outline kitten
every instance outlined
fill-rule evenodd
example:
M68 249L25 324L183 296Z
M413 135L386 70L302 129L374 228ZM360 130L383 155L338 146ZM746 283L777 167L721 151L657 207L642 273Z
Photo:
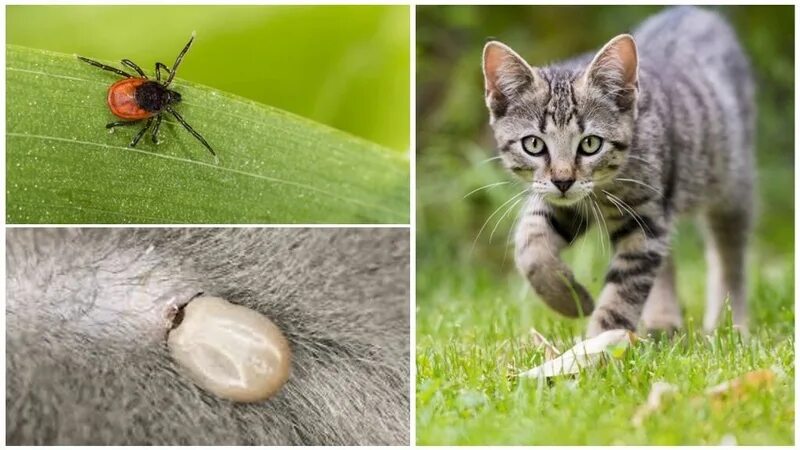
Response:
M409 445L409 232L403 229L212 229L208 228L170 229L26 229L7 229L6 442L12 445L58 444L149 445ZM289 340L293 352L292 371L287 384L272 398L262 403L236 404L199 389L172 359L165 343L164 312L170 298L187 299L199 292L223 297L264 313L279 326Z
M570 317L591 313L587 335L594 336L605 330L620 328L635 330L640 318L647 329L673 331L683 325L677 301L670 238L679 215L700 214L707 230L708 288L704 326L708 331L717 326L725 298L730 296L734 325L746 329L745 253L752 220L754 196L754 83L748 61L730 26L714 12L692 7L676 7L649 18L631 35L618 35L597 52L544 68L532 68L510 48L496 41L486 44L483 57L487 106L500 153L506 167L526 181L529 194L516 231L516 265L542 299L555 310ZM614 246L614 253L596 309L589 293L575 279L569 268L559 258L558 253L592 225L601 226L602 236Z

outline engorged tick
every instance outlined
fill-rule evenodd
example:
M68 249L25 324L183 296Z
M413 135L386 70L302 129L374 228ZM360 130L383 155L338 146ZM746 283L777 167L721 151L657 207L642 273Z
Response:
M216 154L206 140L186 122L180 114L172 106L181 101L181 96L178 92L168 89L184 56L189 49L195 37L193 32L190 39L178 56L171 70L164 63L156 62L155 67L156 81L150 80L139 66L128 59L120 60L123 65L135 71L140 77L136 77L124 71L81 56L76 55L78 59L89 64L125 77L111 85L108 91L107 103L112 113L116 116L125 120L108 123L105 128L110 129L115 127L134 125L146 119L144 127L136 134L130 143L129 147L135 147L147 131L154 125L152 132L152 140L155 145L159 142L157 137L164 112L170 112L180 124L206 147L217 160ZM165 81L161 81L161 72L162 68L168 75Z

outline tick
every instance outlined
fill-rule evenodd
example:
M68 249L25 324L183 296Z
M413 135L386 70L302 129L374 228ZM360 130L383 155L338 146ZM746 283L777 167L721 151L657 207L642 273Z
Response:
M114 83L109 87L107 101L110 111L116 116L124 120L112 122L106 125L107 130L122 126L129 126L146 121L143 128L134 136L129 146L134 148L152 126L152 143L159 144L158 135L163 116L167 112L173 115L178 122L191 134L204 145L213 156L217 159L216 153L205 139L187 123L184 119L173 107L182 100L181 94L169 88L179 66L192 44L195 36L193 32L191 38L179 54L171 70L164 63L155 62L155 80L149 79L142 69L129 59L121 59L121 64L137 73L138 77L117 68L80 56L76 55L78 59L98 68L112 72L125 78ZM161 71L166 71L167 77L162 82Z
M234 304L218 297L201 297L190 300L180 312L181 316L167 336L167 345L174 359L197 384L217 396L239 402L259 402L270 398L288 381L291 369L291 351L289 343L281 329L265 315L246 307Z

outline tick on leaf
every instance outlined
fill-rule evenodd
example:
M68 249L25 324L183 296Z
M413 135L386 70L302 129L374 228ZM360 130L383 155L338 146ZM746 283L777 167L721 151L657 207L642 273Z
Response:
M155 80L149 79L142 69L129 59L121 59L121 64L136 72L138 76L132 75L124 71L81 56L76 55L78 59L98 68L112 72L126 78L116 82L109 87L107 99L108 106L113 114L123 120L108 123L105 128L110 129L121 126L129 126L145 121L144 127L134 136L129 146L134 148L148 130L152 127L152 140L154 144L158 144L158 134L163 116L167 112L173 115L178 122L191 134L204 145L217 161L217 155L207 141L185 121L183 117L174 109L174 105L180 102L182 98L179 92L168 89L183 58L188 51L195 37L193 32L191 38L179 54L171 70L164 64L156 61L155 68ZM166 72L166 79L162 81L162 70Z

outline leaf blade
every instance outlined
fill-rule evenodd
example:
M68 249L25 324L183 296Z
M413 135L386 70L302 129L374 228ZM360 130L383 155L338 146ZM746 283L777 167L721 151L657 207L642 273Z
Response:
M7 222L16 223L408 223L408 159L404 156L344 133L276 109L207 88L180 81L173 87L189 100L178 105L183 116L214 145L220 155L220 165L213 164L213 158L172 120L163 120L160 146L156 148L146 136L135 150L126 147L136 126L107 135L102 125L114 119L105 104L106 89L116 78L109 74L84 65L71 56L12 46L7 46Z

